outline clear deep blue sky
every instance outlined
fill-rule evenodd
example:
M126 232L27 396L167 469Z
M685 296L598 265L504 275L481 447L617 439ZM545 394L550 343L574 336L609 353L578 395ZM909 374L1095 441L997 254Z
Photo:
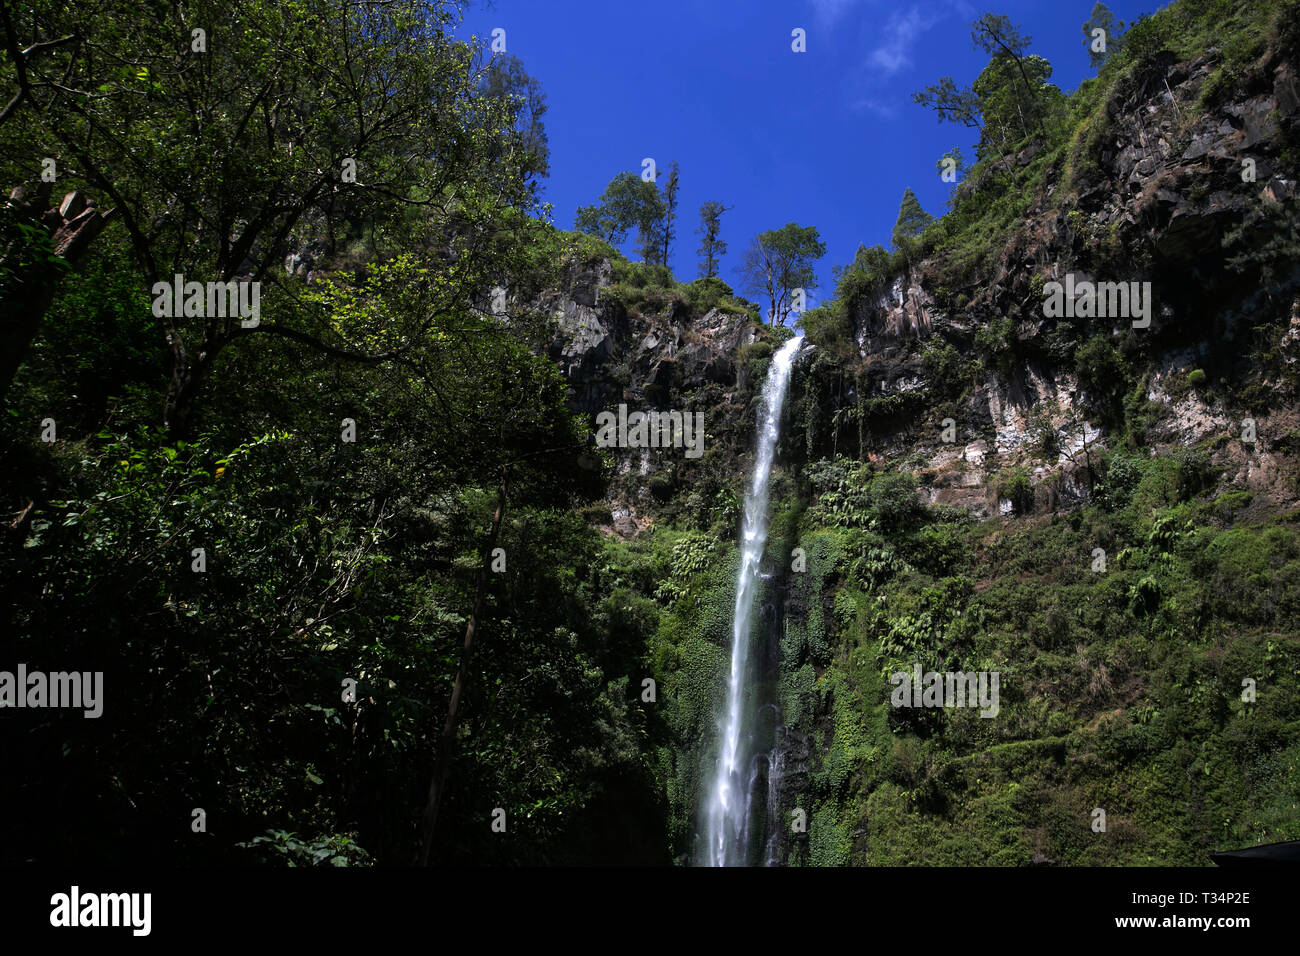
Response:
M951 186L940 181L935 163L953 145L973 159L974 131L938 122L933 113L911 102L910 94L946 74L967 85L989 59L972 48L968 24L984 10L1006 14L1033 38L1030 50L1054 64L1053 81L1068 93L1092 73L1082 31L1095 0L713 0L476 0L456 34L490 40L493 27L505 29L507 47L541 83L549 107L545 120L551 151L551 172L543 193L558 227L571 228L576 207L594 202L617 172L640 171L643 157L654 157L661 172L676 158L681 170L681 202L670 265L679 281L697 278L698 207L711 198L733 208L723 216L723 237L729 244L720 276L734 286L741 250L756 233L792 222L817 227L828 249L810 305L833 293L831 265L850 262L859 243L888 245L903 191L910 186L931 215L942 215ZM1164 5L1158 0L1114 0L1107 4L1118 18L1129 22ZM807 53L791 52L792 29L806 30Z

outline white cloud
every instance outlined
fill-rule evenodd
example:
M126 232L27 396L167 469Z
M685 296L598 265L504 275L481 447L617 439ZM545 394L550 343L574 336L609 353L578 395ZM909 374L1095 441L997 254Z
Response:
M826 24L832 23L839 19L846 11L861 1L859 0L809 0L818 20Z
M895 12L880 32L881 43L868 55L868 64L886 77L891 76L911 65L913 49L919 37L939 20L939 14L915 5L904 10Z
M893 119L899 114L898 104L892 101L870 96L856 100L851 105L851 109L858 111L866 110L879 116L884 119Z

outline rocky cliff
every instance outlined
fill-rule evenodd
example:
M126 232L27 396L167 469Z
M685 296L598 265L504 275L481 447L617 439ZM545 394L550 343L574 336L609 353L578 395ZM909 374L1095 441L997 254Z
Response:
M703 455L694 460L677 448L666 454L649 448L610 447L615 478L611 485L608 520L602 526L625 537L638 535L678 492L703 483L712 495L722 490L753 434L745 414L753 389L745 368L746 351L764 332L749 312L739 308L694 306L682 297L666 297L661 305L628 307L612 283L613 267L608 258L570 265L564 289L547 292L533 304L554 320L554 338L548 351L569 382L571 407L593 416L625 404L629 411L703 412L706 430ZM696 487L695 510L709 508Z
M1001 363L989 362L954 414L956 435L911 403L908 415L877 418L871 431L869 453L904 458L919 452L927 502L958 505L982 515L1013 509L993 488L994 473L1013 464L1030 466L1040 507L1076 504L1087 494L1089 452L1106 448L1112 427L1076 371L1079 335L1070 343L1063 320L1044 316L1044 287L1050 282L1149 282L1155 302L1147 328L1135 328L1124 318L1095 323L1089 334L1111 339L1142 373L1145 444L1155 456L1213 439L1212 464L1226 468L1224 481L1288 506L1297 503L1294 477L1274 454L1297 428L1295 408L1260 398L1291 387L1252 361L1250 348L1276 351L1287 369L1300 359L1300 299L1295 298L1297 267L1266 269L1249 259L1282 232L1294 235L1296 182L1295 144L1300 126L1300 89L1291 53L1272 49L1231 87L1223 84L1217 50L1180 64L1164 53L1118 84L1088 128L1078 154L1058 157L1049 166L1020 226L1008 236L987 271L954 283L952 264L938 257L910 264L854 308L851 319L863 366L853 399L934 394L940 390L922 356L925 341L936 338L965 353L973 349L978 331L1000 321L1010 324ZM1212 380L1239 387L1225 391L1186 387L1196 369L1212 369ZM1042 145L1031 145L1009 160L1020 168L1032 163ZM1271 321L1268 342L1251 341L1252 330ZM980 184L967 182L958 191L974 192Z
M1250 360L1251 328L1285 311L1286 323L1268 344L1290 368L1300 357L1300 299L1294 298L1297 270L1264 278L1256 265L1230 266L1262 245L1296 209L1295 141L1300 120L1300 87L1293 61L1274 50L1229 88L1217 74L1217 53L1212 51L1187 63L1160 56L1114 88L1076 154L1053 158L1020 226L1005 238L985 270L958 277L942 255L907 263L850 310L858 355L851 388L841 388L821 411L825 418L865 416L862 457L911 459L928 504L954 504L982 517L1014 509L994 488L996 472L1021 463L1030 467L1039 507L1076 504L1086 496L1090 452L1106 449L1111 429L1076 372L1076 346L1062 320L1044 316L1044 286L1072 275L1079 286L1100 281L1150 283L1154 302L1148 328L1135 329L1122 317L1102 329L1142 370L1147 444L1155 455L1217 437L1212 464L1230 467L1225 480L1282 502L1299 503L1292 479L1273 452L1297 427L1294 408L1258 399L1274 385ZM735 419L749 408L742 349L769 333L742 312L713 309L702 314L677 297L656 311L627 307L610 293L612 267L607 259L571 267L567 288L547 294L540 303L557 321L551 352L571 384L574 406L592 414L615 406L706 409L710 439L732 456L753 438ZM618 483L610 520L620 534L634 534L663 502L648 490L656 473L678 483L690 474L689 463L670 467L661 457L615 449L619 473L644 480ZM987 362L955 406L933 401L943 391L923 353L934 340L972 354L979 331L999 322L1010 325L999 361ZM1255 389L1244 396L1185 386L1190 373L1206 367L1215 380ZM1021 169L1039 159L1040 143L1006 159ZM1254 420L1256 442L1241 442L1244 419ZM952 416L955 431L933 416L941 406ZM958 193L977 193L981 183L967 182Z
M1297 241L1300 110L1294 45L1274 37L1243 65L1211 48L1189 58L1156 49L1110 80L1075 93L1069 136L1030 142L984 165L956 189L952 212L913 246L848 272L832 304L805 317L808 341L793 378L781 454L788 475L775 490L758 692L771 701L769 830L802 809L811 823L804 833L783 828L774 854L781 862L923 862L933 841L952 840L935 859L1011 863L1158 859L1190 859L1207 840L1197 814L1242 812L1241 833L1269 832L1239 781L1218 794L1181 775L1189 747L1216 754L1227 780L1286 757L1287 731L1241 757L1233 700L1241 675L1218 664L1227 652L1261 672L1288 652L1290 530L1265 527L1300 508L1300 245ZM680 573L659 639L669 722L678 738L668 786L678 859L685 860L712 728L710 688L720 686L735 526L722 505L742 492L754 432L754 388L779 337L741 309L697 309L679 285L629 305L605 260L574 267L568 286L543 300L556 322L552 354L571 383L573 405L593 414L618 404L706 411L710 451L698 462L616 448L617 475L600 525L630 539L656 523L710 532L716 566ZM891 713L880 676L898 661L1003 669L1006 708L997 724ZM1170 826L1107 788L1128 777L1177 792L1199 810ZM1239 547L1263 562L1251 580L1268 608L1240 612L1227 597ZM1101 800L1127 813L1105 839L1080 843L1075 826ZM914 485L921 530L894 493ZM1197 633L1213 631L1229 650L1193 648ZM1284 694L1272 703L1279 729L1293 718ZM782 558L806 548L806 573ZM1109 555L1113 576L1097 574L1096 554ZM1206 704L1219 681L1225 704Z

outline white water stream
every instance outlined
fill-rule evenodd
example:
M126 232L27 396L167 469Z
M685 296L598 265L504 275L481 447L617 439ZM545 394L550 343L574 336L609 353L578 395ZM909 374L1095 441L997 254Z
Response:
M757 432L756 458L751 486L745 498L741 563L738 573L733 624L732 650L724 725L722 726L716 775L705 809L705 834L704 863L713 866L745 865L748 855L750 806L755 778L749 766L753 757L751 739L758 703L747 691L752 624L759 565L766 545L769 478L779 435L781 415L793 362L804 340L799 337L791 339L773 356L762 395Z

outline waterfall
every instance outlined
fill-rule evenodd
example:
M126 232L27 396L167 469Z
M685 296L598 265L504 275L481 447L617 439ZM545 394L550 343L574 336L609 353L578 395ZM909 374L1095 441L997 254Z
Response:
M731 658L724 725L721 729L716 776L705 810L705 834L704 863L713 866L744 865L748 862L750 812L760 755L752 752L751 734L759 703L747 690L752 612L754 608L759 565L766 545L769 477L779 435L780 419L793 362L802 342L802 336L790 340L773 356L760 402L755 463L751 486L745 498L740 564L736 587ZM767 766L768 790L773 784L771 765Z

